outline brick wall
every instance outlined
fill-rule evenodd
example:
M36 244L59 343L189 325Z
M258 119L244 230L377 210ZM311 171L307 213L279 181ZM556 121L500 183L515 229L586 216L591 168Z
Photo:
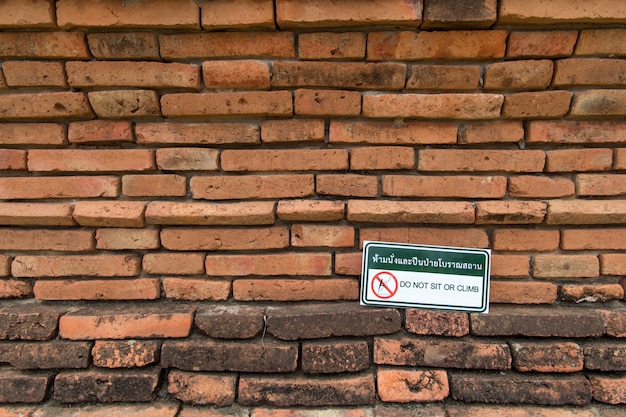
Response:
M618 417L626 400L626 279L626 4L621 0L346 0L126 0L3 0L0 7L0 416L133 416L420 417ZM376 240L492 249L491 311L488 315L360 307L357 302L363 240Z

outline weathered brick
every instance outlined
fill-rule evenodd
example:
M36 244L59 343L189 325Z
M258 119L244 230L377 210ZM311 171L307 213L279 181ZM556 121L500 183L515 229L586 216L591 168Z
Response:
M241 301L333 301L354 300L358 299L358 281L350 279L337 279L333 278L315 279L299 279L274 279L270 280L256 279L238 279L233 282L233 299Z
M535 201L511 201L481 201L476 203L476 224L537 224L542 223L546 214L546 203Z
M474 223L475 217L474 207L468 203L463 202L406 201L376 200L349 200L347 207L347 219L351 221L362 222L403 223L448 223L469 224Z
M508 192L510 196L524 198L553 198L571 196L575 195L575 183L568 178L560 177L547 177L539 176L522 175L518 176L513 176L508 178Z
M566 229L562 230L562 240L561 247L565 250L595 250L599 249L620 250L626 250L626 229L596 228L593 229L583 228L581 229Z
M307 342L302 344L302 368L305 373L321 374L349 372L356 372L364 370L368 368L370 364L369 357L369 349L366 341L353 341L331 342L320 341L322 342Z
M538 278L587 278L599 276L599 261L596 255L557 255L548 254L544 255L537 255L533 257L533 275Z
M28 151L28 167L30 171L39 172L82 172L89 171L98 172L121 171L145 171L154 170L154 151L145 149L126 149L122 150L112 149L85 150L81 149L65 149L49 150L37 149Z
M224 144L239 143L252 144L260 142L259 135L260 137L259 128L256 124L232 123L179 123L170 122L166 123L137 123L135 126L135 133L137 137L137 142L141 144Z
M361 274L362 268L362 252L348 253L336 253L335 256L334 273L340 275L351 275L356 276Z
M425 0L424 5L424 17L421 27L430 29L435 28L488 28L496 21L497 15L497 4L496 0L482 0L478 2L468 1L460 1L449 0L445 1L435 0Z
M441 370L426 370L428 371L397 369L379 368L377 372L377 392L380 398L384 402L408 403L419 402L432 402L441 401L448 397L450 392L447 373Z
M418 171L494 171L517 172L539 172L543 171L545 160L545 152L538 150L471 150L467 149L463 150L449 149L427 149L418 151Z
M32 286L29 282L20 280L10 279L4 279L0 281L0 299L17 298L28 298L32 297L33 293ZM8 275L8 272L4 273L3 271L2 275Z
M589 86L622 86L626 85L626 79L619 76L626 68L626 64L620 59L590 58L569 58L556 61L555 73L552 85L556 87Z
M128 340L118 341L96 340L91 351L94 366L106 368L130 368L147 366L155 363L159 360L160 343L156 341Z
M205 61L202 65L202 73L205 86L210 89L259 90L268 90L270 87L270 69L268 63L258 60L242 60L238 61Z
M5 28L15 27L22 28L33 28L37 27L46 28L55 27L54 4L47 0L37 0L24 3L19 0L10 0L4 2L0 8L0 27Z
M20 170L24 171L27 169L26 156L27 152L23 150L13 149L0 149L0 170Z
M143 271L149 274L178 274L182 275L199 274L204 274L204 253L148 253L143 256L142 263Z
M150 202L147 206L145 213L146 223L151 224L192 225L241 225L274 224L274 202L242 202L226 204L220 203L196 203L174 202Z
M54 375L46 372L22 372L9 369L4 369L0 374L0 383L2 387L0 391L0 402L5 403L39 403L45 400Z
M535 343L522 342L511 344L514 366L516 370L524 372L556 372L565 373L581 371L583 368L583 359L582 348L575 343L570 342L558 343Z
M626 368L626 349L623 344L606 342L593 342L584 346L583 351L585 361L585 368L590 370L605 371L624 371Z
M297 367L298 349L297 344L280 342L266 341L262 344L255 341L225 341L196 337L182 341L164 341L161 350L161 362L162 366L186 370L220 372L226 371L243 372L273 372L280 373L293 372Z
M295 97L294 102L295 114L309 116L356 116L360 114L361 110L361 95L358 91L335 90L316 90L300 89L295 91Z
M110 60L147 60L156 61L160 60L157 35L153 33L141 32L126 32L124 33L91 33L87 34L88 45L92 55L97 59Z
M374 376L373 374L361 374L352 376L312 377L292 376L288 378L272 376L262 377L245 375L240 377L238 393L238 403L244 405L282 407L302 406L311 407L346 406L369 405L374 403L376 398Z
M113 90L109 91L93 91L88 93L89 101L95 113L101 118L128 118L151 117L156 117L161 115L159 103L159 99L156 92L152 90Z
M63 230L0 228L0 250L24 250L43 251L47 250L72 252L75 251L89 251L94 249L94 245L93 232L86 230Z
M334 120L330 122L329 143L367 144L386 145L409 145L432 144L456 144L457 132L457 127L455 123L409 122L398 123L392 122L378 122L344 121Z
M594 149L574 149L552 150L546 151L546 171L551 172L595 171L607 170L611 168L613 160L613 153L612 149L606 149L596 148Z
M248 417L251 412L246 409L228 407L230 408L227 408L200 407L184 406L183 407L179 414L175 414L180 417ZM254 409L253 413L258 411L261 409Z
M196 312L195 321L195 325L202 331L212 338L223 339L249 339L261 334L264 327L264 314L265 308L261 306L255 306L236 304L230 305L220 305L204 306Z
M377 404L374 408L374 416L379 417L445 417L448 415L447 413L448 405L445 410L442 405L431 403L423 405L418 403L413 403L408 406L401 404L399 405L391 403L383 403L381 404Z
M134 276L139 273L139 259L133 254L124 255L112 254L108 255L57 255L53 256L37 255L28 256L24 255L16 256L13 261L12 266L12 274L16 277L50 277L89 276L123 277Z
M626 187L624 183L626 176L617 174L582 174L576 176L577 194L581 196L609 196L622 195L626 194Z
M324 141L325 135L325 122L321 119L290 119L286 120L267 120L261 122L261 141L264 143L280 143L303 142L320 142Z
M382 195L388 196L405 197L430 197L441 198L454 197L477 198L504 198L506 191L507 178L502 176L418 176L396 175L385 175L382 179Z
M337 303L291 307L271 307L266 310L266 324L268 333L282 340L314 339L319 338L351 336L363 336L389 334L399 331L401 326L399 312L393 309L365 308L357 305Z
M173 370L168 375L168 393L177 399L186 403L190 403L198 405L213 405L222 407L234 404L236 389L236 375L220 375L206 374Z
M568 302L582 303L583 302L604 302L614 300L622 300L624 297L624 289L620 284L614 283L616 284L600 284L578 285L562 285L559 289L559 298Z
M83 226L112 227L143 227L145 223L144 217L145 203L138 201L78 201L74 208L73 216L77 223Z
M570 23L595 23L620 21L626 19L626 8L621 4L609 1L595 0L583 7L571 8L566 7L569 3L563 0L546 3L540 0L532 0L522 5L514 0L503 0L499 10L498 22L506 24L547 24Z
M0 343L0 361L11 364L15 368L24 370L28 369L85 368L89 367L89 355L91 348L91 343L87 342L78 342L55 341L51 342L4 342Z
M405 117L447 119L489 119L499 117L504 98L501 94L466 94L445 93L441 94L392 94L364 95L363 100L363 116L375 118L390 118Z
M0 224L5 225L19 225L42 226L72 226L77 224L72 217L73 205L68 203L0 203Z
M600 254L601 273L604 275L624 275L626 270L626 254Z
M572 96L572 92L557 90L559 91L523 92L506 95L502 111L502 117L527 118L537 118L560 117L564 116L569 112Z
M602 376L593 375L589 378L591 385L594 400L605 403L612 404L622 404L626 403L626 392L624 389L624 385L626 382L626 377Z
M221 154L221 168L225 171L303 171L314 170L318 171L339 170L346 170L348 167L348 151L344 149L286 149L284 150L224 150Z
M213 176L193 176L190 181L191 196L196 199L216 200L286 198L300 198L314 195L315 180L313 174L301 174L299 175L255 175L239 176L235 175ZM226 159L226 164L251 162L250 159L241 159L236 157ZM266 162L266 167L268 160L260 159L257 163ZM288 155L281 159L285 162L289 160ZM251 167L250 171L255 171L255 167ZM223 161L222 166L225 169Z
M415 334L422 335L460 337L469 334L470 330L469 316L465 313L444 311L434 311L415 309L406 309L406 321L405 326L407 331Z
M4 90L8 89L8 87L1 68L0 69L0 90Z
M520 32L514 31L509 34L507 53L507 57L516 58L531 58L566 57L572 55L578 36L578 31L536 31Z
M616 310L601 310L601 312L604 316L606 328L606 334L610 336L617 337L626 337L626 311L622 309L618 309Z
M66 88L67 84L62 64L58 62L43 62L21 61L9 61L3 62L2 69L4 73L6 84L10 87L41 87Z
M10 272L10 266L12 259L10 256L6 255L0 255L0 276L9 276Z
M278 202L276 210L277 217L282 220L291 221L330 221L339 220L344 217L345 204L341 201L321 200L283 200Z
M208 30L242 28L240 29L257 28L274 28L274 3L270 0L238 0L234 2L227 0L217 0L202 5L201 10L201 19L202 27Z
M471 91L476 90L479 86L481 75L481 67L473 65L431 65L424 64L420 65L411 65L409 74L406 85L406 90L427 90L450 91Z
M618 170L622 169L626 169L626 149L616 148L618 149L614 149L614 169Z
M160 284L158 279L144 279L122 280L39 280L35 282L33 289L35 298L39 300L152 300L160 298Z
M51 340L57 333L60 311L57 309L34 304L14 306L4 303L4 307L0 308L0 339L7 340Z
M67 135L70 143L89 144L93 143L124 142L134 142L132 131L131 122L125 121L89 120L91 121L70 122Z
M126 175L122 177L122 193L127 196L136 197L180 197L187 196L186 177L172 174L160 174L155 175Z
M528 277L530 274L530 257L526 255L507 255L493 254L491 261L491 275L495 277Z
M85 40L85 35L80 32L59 32L4 32L0 33L0 58L19 59L90 59L90 55Z
M378 194L378 178L373 176L354 174L322 174L316 176L315 185L317 194L326 195L334 195L356 197L376 197Z
M229 298L231 291L231 282L227 280L208 280L204 278L187 278L167 277L162 280L163 289L166 298L177 300L190 300L195 301L200 300L223 301Z
M160 235L161 243L164 249L182 251L198 250L206 251L225 250L241 250L274 249L285 248L289 246L289 230L286 226L257 227L249 227L244 229L234 228L162 228Z
M136 250L147 249L155 249L159 247L159 234L158 230L149 228L142 229L130 228L104 228L96 230L96 245L97 249L114 250L132 249Z
M351 149L350 156L350 170L384 170L389 169L393 170L408 169L415 169L415 152L412 147L390 146L379 146L377 147L360 147Z
M413 61L429 59L464 60L479 60L499 58L503 57L505 53L507 32L502 30L476 30L472 31L460 30L453 31L383 32L372 32L368 33L367 54L367 59L376 61L383 60L394 60Z
M499 62L486 65L484 76L484 86L485 90L543 90L551 83L554 65L551 60L519 60L517 61Z
M493 231L493 239L492 248L497 251L522 251L543 252L554 251L559 248L560 234L558 230L533 229L511 228L502 228Z
M218 116L291 116L293 112L291 91L254 91L248 92L232 93L228 92L222 93L185 93L165 94L161 99L163 115L167 117L195 117Z
M51 123L0 123L0 144L5 145L62 145L66 143L66 129L64 125Z
M350 247L354 246L355 232L354 228L350 226L334 226L293 224L291 228L291 246L298 247L309 247L313 246L326 247Z
M85 94L77 92L47 92L45 93L37 93L5 94L0 96L0 120L14 120L53 119L90 119L93 115Z
M546 219L546 224L619 224L626 223L626 202L618 200L553 200L548 203Z
M574 93L574 97L572 102L572 106L569 114L574 117L579 116L585 117L592 116L622 116L626 115L626 95L624 90L610 89L603 89L599 90L590 90Z
M579 39L576 45L575 55L581 56L590 55L622 56L626 54L625 46L623 40L626 35L626 30L621 28L613 28L609 29L592 29L582 30L580 34Z
M330 253L324 253L309 252L305 253L288 253L266 254L232 255L215 255L209 254L206 258L206 275L223 276L276 275L296 275L327 276L331 275L331 267L332 261Z
M494 281L492 280L490 286L490 303L511 304L553 304L557 299L557 285L551 283L537 282L524 282ZM498 276L502 274L501 270L497 272ZM523 275L528 275L526 271ZM495 272L493 275L496 276Z
M49 407L49 412L45 407L40 409L44 414L48 415L48 413L59 416L59 412L63 412L63 417L68 417L72 416L79 417L120 417L132 415L138 417L173 417L178 414L179 408L178 403L158 402L156 401L152 403L135 403L131 405L119 404L111 405L103 404L91 405L75 404L62 408L53 405Z
M79 308L62 316L59 321L59 336L65 339L76 340L150 338L169 338L188 337L193 321L193 309L185 306L178 307L169 305L166 309L156 304L131 306L127 304L109 304L105 305Z
M301 60L315 60L352 59L361 60L365 58L366 42L365 33L353 32L336 33L330 32L316 32L312 33L303 33L298 36L298 55Z
M505 415L511 417L532 417L536 416L549 417L595 417L594 411L580 407L573 409L570 407L542 407L525 405L523 406L518 406L511 404L501 406L487 405L482 404L478 405L461 404L457 405L446 406L447 417L477 417Z
M623 140L623 136L626 132L626 123L618 121L584 121L562 120L560 121L531 121L528 126L528 134L527 139L528 143L552 143L573 144L580 143L587 144L618 143Z
M164 148L156 150L156 163L160 170L183 171L189 170L204 171L214 171L218 169L218 151L214 149L194 148Z

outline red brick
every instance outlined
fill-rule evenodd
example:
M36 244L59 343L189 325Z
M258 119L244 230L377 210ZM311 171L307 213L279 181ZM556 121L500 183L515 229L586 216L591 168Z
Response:
M361 94L355 91L337 90L314 90L300 89L295 91L294 107L296 115L316 116L356 116L360 114L361 110Z
M572 55L578 36L577 31L538 31L536 32L510 32L508 42L507 57L523 58L564 57Z
M492 248L497 251L524 251L541 252L554 251L559 248L560 234L558 230L533 229L517 228L502 228L493 231L493 239Z
M535 282L519 282L497 281L491 281L490 290L490 303L522 304L526 305L533 304L553 304L557 299L557 285L551 283Z
M517 121L492 121L488 122L470 122L460 127L459 132L459 143L475 144L486 143L515 143L524 140L524 129L521 122Z
M80 119L91 118L93 115L85 94L77 92L48 92L44 93L38 93L8 94L0 96L0 120L14 120L53 119L59 118L66 119Z
M39 229L26 229L0 228L0 250L8 250L15 251L26 250L43 251L47 250L58 251L90 251L94 249L94 245L93 232L88 230L61 230Z
M369 349L366 341L343 341L341 342L307 342L302 344L302 366L303 372L308 373L320 374L350 372L356 372L364 370L368 368L370 364L369 355Z
M219 250L248 250L285 248L289 246L289 228L282 226L272 226L274 227L251 228L240 229L232 228L163 228L160 235L163 247L169 250L181 250L185 251L194 250L212 251Z
M525 277L529 276L530 270L530 258L526 255L502 255L496 254L492 256L491 265L491 275L494 277Z
M379 146L377 147L360 147L351 149L350 158L350 170L384 170L389 169L393 170L408 169L415 169L415 150L411 147L389 146Z
M504 0L500 6L500 10L498 22L506 24L546 24L569 23L585 23L618 22L626 18L626 9L621 3L609 1L595 0L588 3L583 7L567 7L570 3L563 0L546 3L540 0L530 0L524 4L520 4L514 0Z
M374 407L374 417L413 417L417 416L424 417L446 417L448 413L444 409L442 405L428 404L423 405L419 404L412 404L408 407L405 405L395 405L391 403L384 403L378 404ZM446 406L447 409L450 406Z
M147 205L145 215L147 224L199 225L241 225L274 224L274 202L241 202L228 204L214 203L157 202L152 202Z
M65 408L71 410L69 414L74 414L75 417L119 417L131 415L137 417L173 417L177 415L178 411L178 404L162 402L156 402L147 404L135 403L132 405L106 405L102 404L82 406L78 405L74 405L70 408ZM59 407L54 407L54 413L58 413Z
M299 198L314 195L314 179L313 175L303 174L299 175L275 175L225 176L194 176L190 181L191 196L196 199L219 200L244 199L291 198ZM258 162L268 162L262 159ZM224 169L224 161L221 165ZM242 162L246 162L245 158Z
M375 118L388 118L407 117L445 119L487 119L499 117L504 97L498 94L465 94L446 93L442 94L392 94L364 95L363 100L363 116Z
M0 170L26 170L27 168L26 157L27 153L23 150L13 149L0 149Z
M5 145L62 145L66 143L66 130L65 125L49 123L7 123L5 124L0 124L0 144Z
M626 202L618 200L553 200L548 203L548 209L546 219L546 224L620 224L626 222Z
M606 170L611 168L613 160L613 153L612 149L605 149L597 148L595 149L574 149L552 150L546 151L546 171L553 172L597 171Z
M618 75L626 70L626 64L620 59L588 58L571 58L556 61L555 74L552 85L556 87L583 86L622 86L626 85L626 80Z
M119 339L142 338L169 338L188 337L193 321L193 310L188 307L177 307L169 306L165 308L156 304L146 305L139 305L132 307L126 304L79 308L62 316L59 322L59 334L61 338L74 340L81 339Z
M444 246L470 247L489 248L489 240L485 230L478 228L440 228L418 227L411 227L409 228L362 228L360 231L361 248L364 240L376 241L386 241Z
M31 256L21 255L14 258L12 265L12 274L16 277L67 277L74 276L78 277L91 276L116 277L125 277L136 276L139 272L139 259L133 255L122 255L112 254L110 255L77 255L53 256L35 255Z
M536 150L489 150L426 149L418 151L418 171L475 171L479 172L494 171L517 172L540 172L544 170L545 156L544 151Z
M380 368L377 372L377 392L380 398L384 402L408 403L419 402L430 402L441 401L449 396L450 390L446 372L441 370L430 370L426 371L418 370L404 370Z
M15 27L20 28L51 27L55 27L54 4L47 0L36 0L25 3L19 0L10 0L4 2L0 8L0 27L6 28Z
M47 395L52 379L53 375L46 372L31 373L21 372L10 369L7 369L0 373L0 383L3 388L0 392L0 402L5 403L39 403L44 401Z
M239 411L235 411L231 408L223 408L201 407L184 406L180 413L175 415L179 417L243 417ZM253 409L252 412L254 413L257 409Z
M138 123L134 126L138 144L145 144L222 144L241 143L250 144L259 143L260 129L256 124L232 123L177 123L170 122L166 123Z
M549 372L566 373L582 371L583 367L583 361L582 348L578 345L572 342L558 343L525 343L511 343L514 365L516 370L523 372Z
M358 281L350 279L274 279L270 280L258 279L236 279L233 283L233 299L240 301L331 301L354 300L358 300Z
M442 1L425 0L424 7L424 16L421 28L435 28L488 28L496 21L497 15L497 4L496 0L482 0L478 2L461 2L453 0Z
M370 32L368 36L367 59L376 61L383 60L391 60L414 61L429 59L466 60L478 60L502 58L505 52L507 32L502 30L477 30L473 31L453 30L454 31L384 32Z
M217 116L290 116L293 112L291 91L258 91L253 92L227 93L189 93L167 94L160 99L164 116L169 117L194 117Z
M434 311L414 309L406 309L406 321L405 326L407 331L420 335L459 337L469 334L470 329L469 324L469 317L466 313L442 311Z
M567 178L559 177L548 177L526 176L522 176L509 177L508 191L510 196L525 198L549 198L571 196L575 195L575 185L573 181Z
M0 299L7 298L28 298L32 297L33 293L32 286L29 282L19 280L9 279L0 280ZM4 276L8 274L2 273Z
M0 339L7 340L49 340L56 336L60 314L59 308L52 308L36 304L9 305L6 302L0 309Z
M599 261L596 255L537 255L533 257L533 275L537 278L589 278L599 276Z
M92 121L73 122L69 124L68 133L68 139L70 143L89 144L94 143L98 144L112 142L134 142L132 131L131 122L125 121L90 120Z
M7 255L0 255L0 276L1 276L5 277L9 275L10 271L11 257Z
M165 297L169 299L199 301L205 300L216 301L223 301L229 298L231 291L231 282L226 280L208 280L204 278L199 279L185 278L168 277L163 279L163 289L165 293Z
M360 26L383 25L419 27L421 20L422 9L421 2L409 2L401 0L385 1L381 0L369 1L359 0L348 3L336 2L329 0L317 0L308 2L304 4L295 0L279 0L276 5L276 22L281 29L288 28L344 27L351 26Z
M506 191L507 178L500 176L419 176L397 175L384 175L382 181L382 195L386 196L407 197L432 197L439 198L454 197L477 198L504 198Z
M528 126L528 130L527 143L551 143L574 144L578 143L589 144L614 143L621 142L624 134L626 134L626 123L618 121L583 121L564 120L560 121L531 121Z
M276 210L277 217L282 220L289 221L329 221L340 220L344 218L345 203L340 201L322 200L284 200L278 202Z
M154 151L145 149L100 149L96 150L74 149L68 149L48 150L39 149L28 151L28 167L30 171L36 171L47 172L51 171L60 172L89 172L132 171L145 171L154 170Z
M153 33L131 32L125 33L91 33L87 34L88 45L92 55L97 59L110 60L149 60L156 61L160 60L157 35Z
M10 87L47 87L66 88L67 86L63 64L56 62L9 61L8 61L3 63L2 68L6 80L6 84Z
M592 29L582 30L580 34L579 39L576 46L575 55L581 56L590 55L597 55L618 56L626 55L626 49L623 40L626 35L626 29L615 28L613 29Z
M233 404L235 399L236 385L236 376L232 375L220 375L206 374L173 370L168 374L168 393L177 399L186 403L190 403L198 405L213 405L221 407L227 406Z
M325 135L325 124L323 120L319 119L291 119L287 120L269 120L261 122L261 142L268 143L306 142L311 141L320 142L324 141Z
M134 340L116 341L96 340L91 351L94 366L106 368L126 368L143 367L157 362L160 348L160 343L156 341L146 341Z
M546 204L542 202L530 201L514 201L485 201L476 203L476 224L537 224L542 223L546 214Z
M68 29L79 27L91 27L124 28L129 27L150 28L199 29L199 5L191 0L176 0L174 4L170 1L164 0L157 0L147 9L142 4L134 3L121 3L109 0L98 0L85 4L79 0L62 0L57 5L57 22L60 27Z
M539 118L558 117L564 116L569 112L572 93L565 91L544 91L540 92L524 92L506 95L502 111L502 117L526 118L533 117Z
M318 225L294 224L291 228L291 246L296 247L350 247L354 246L355 232L354 228L350 226L330 226Z
M410 122L397 123L393 122L377 122L343 121L334 120L330 122L329 142L334 143L392 145L448 144L456 144L457 134L457 126L453 123Z
M626 367L626 359L624 345L618 341L616 342L593 342L586 344L583 351L585 359L585 368L589 370L606 371L623 371Z
M164 196L168 197L179 196L187 196L186 177L172 174L158 174L156 175L126 175L122 177L122 193L127 196L139 197L148 196L152 197L157 196Z
M67 368L71 369L88 368L90 360L89 354L91 347L91 342L81 342L55 341L46 342L30 342L8 343L0 344L0 356L4 362L9 364L18 369L44 369Z
M431 65L412 65L409 74L406 85L406 90L428 90L451 91L471 91L476 90L479 86L481 75L481 69L479 66L467 65Z
M572 103L572 107L569 114L574 117L579 116L585 117L590 116L622 116L626 115L626 93L622 90L614 90L605 89L601 90L589 90L575 93Z
M197 274L204 274L204 261L205 257L203 253L148 253L143 256L142 265L144 272L150 274L174 274L178 275Z
M201 17L202 27L208 30L225 29L229 29L267 28L274 29L275 25L274 20L274 3L270 0L239 0L235 1L223 0L216 0L201 5Z
M274 275L296 275L327 276L331 275L331 267L332 262L330 253L291 253L269 254L231 255L215 255L209 254L206 258L206 271L207 275L224 276Z
M127 228L105 228L96 230L96 246L98 249L113 250L121 250L132 249L136 250L149 249L157 249L159 246L159 230L146 228L145 229Z
M349 200L347 208L347 217L348 221L365 222L402 223L452 223L469 224L474 223L475 215L473 206L465 202L401 201L380 200L376 201L368 200Z
M303 33L298 36L298 55L301 60L318 60L349 59L362 60L365 58L366 42L365 33L353 32L336 33L330 32L317 32L313 33Z
M242 60L240 61L205 61L202 65L202 70L204 85L209 89L219 90L222 89L247 90L268 90L270 87L270 69L268 63L262 61L252 60Z
M83 226L112 227L143 227L145 223L144 217L145 203L138 201L78 201L75 206L73 216L78 223Z
M156 92L152 90L112 90L110 91L94 91L88 93L89 101L95 113L101 118L127 118L156 117L161 115L159 104L159 99Z
M595 250L599 249L620 250L626 250L626 229L595 228L593 229L566 229L562 230L562 240L561 247L565 250Z
M625 149L617 148L619 149L614 149L614 169L626 169L626 149Z
M160 285L158 279L135 279L131 280L39 280L34 283L34 294L36 299L41 300L152 300L160 298Z
M173 60L207 59L220 58L259 58L263 59L278 58L295 58L294 34L290 32L218 32L216 33L188 34L165 34L159 36L160 51L162 59Z
M601 273L604 275L626 275L626 254L600 254ZM624 283L622 281L622 286Z
M156 150L156 162L158 167L163 170L182 171L189 170L212 171L217 170L218 166L218 151L214 149L194 148L165 148Z
M361 175L355 174L322 174L316 176L315 186L317 194L328 195L334 195L356 197L376 197L378 194L378 178L374 176Z
M507 404L502 406L484 405L473 405L463 404L459 405L446 406L448 417L493 417L497 416L518 417L533 417L537 416L546 417L595 417L595 413L591 410L580 407L574 410L571 408L546 407L528 406L530 405L518 406ZM601 416L605 417L611 416Z
M356 276L361 274L362 268L362 255L361 251L356 253L336 253L335 256L334 270L335 274L340 275L351 275Z
M303 150L295 149L285 149L283 150L224 150L221 154L221 167L223 171L309 171L346 170L348 167L348 152L344 149L307 149Z
M8 89L8 87L1 68L0 69L0 90L4 90Z
M90 55L85 40L85 35L80 32L62 32L4 32L0 33L0 58L19 59L90 59Z
M619 284L591 284L587 285L564 285L560 287L559 294L560 298L565 301L578 303L587 302L604 302L614 300L620 300L624 299L624 288Z
M250 339L262 333L265 324L263 317L265 314L265 307L261 306L251 306L239 304L216 305L207 306L197 311L195 319L195 325L208 336L217 339Z
M554 65L551 60L520 60L516 61L501 62L489 64L485 67L485 79L484 90L543 90L551 83Z
M626 337L626 311L622 309L612 310L600 311L604 316L606 327L606 334L610 336L617 337Z
M73 208L73 204L59 203L0 203L0 224L5 225L22 225L45 226L72 226L76 224L72 216Z
M594 375L589 377L593 394L593 398L597 401L610 404L622 404L626 403L626 390L624 390L624 385L626 382L626 377L612 376L600 376Z

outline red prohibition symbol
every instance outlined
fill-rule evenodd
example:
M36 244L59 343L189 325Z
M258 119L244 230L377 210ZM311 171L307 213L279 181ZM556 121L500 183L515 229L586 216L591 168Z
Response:
M398 287L398 282L395 276L389 272L383 271L376 274L373 278L371 282L371 289L376 297L383 299L388 299L392 297L396 294Z

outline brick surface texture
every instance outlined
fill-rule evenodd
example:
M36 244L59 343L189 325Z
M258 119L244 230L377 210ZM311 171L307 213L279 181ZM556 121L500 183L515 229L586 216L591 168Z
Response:
M166 417L492 417L614 417L624 415L626 359L626 4L619 0L210 0L3 0L0 9L0 416L116 417L128 415ZM472 248L491 251L489 313L360 305L365 241Z

